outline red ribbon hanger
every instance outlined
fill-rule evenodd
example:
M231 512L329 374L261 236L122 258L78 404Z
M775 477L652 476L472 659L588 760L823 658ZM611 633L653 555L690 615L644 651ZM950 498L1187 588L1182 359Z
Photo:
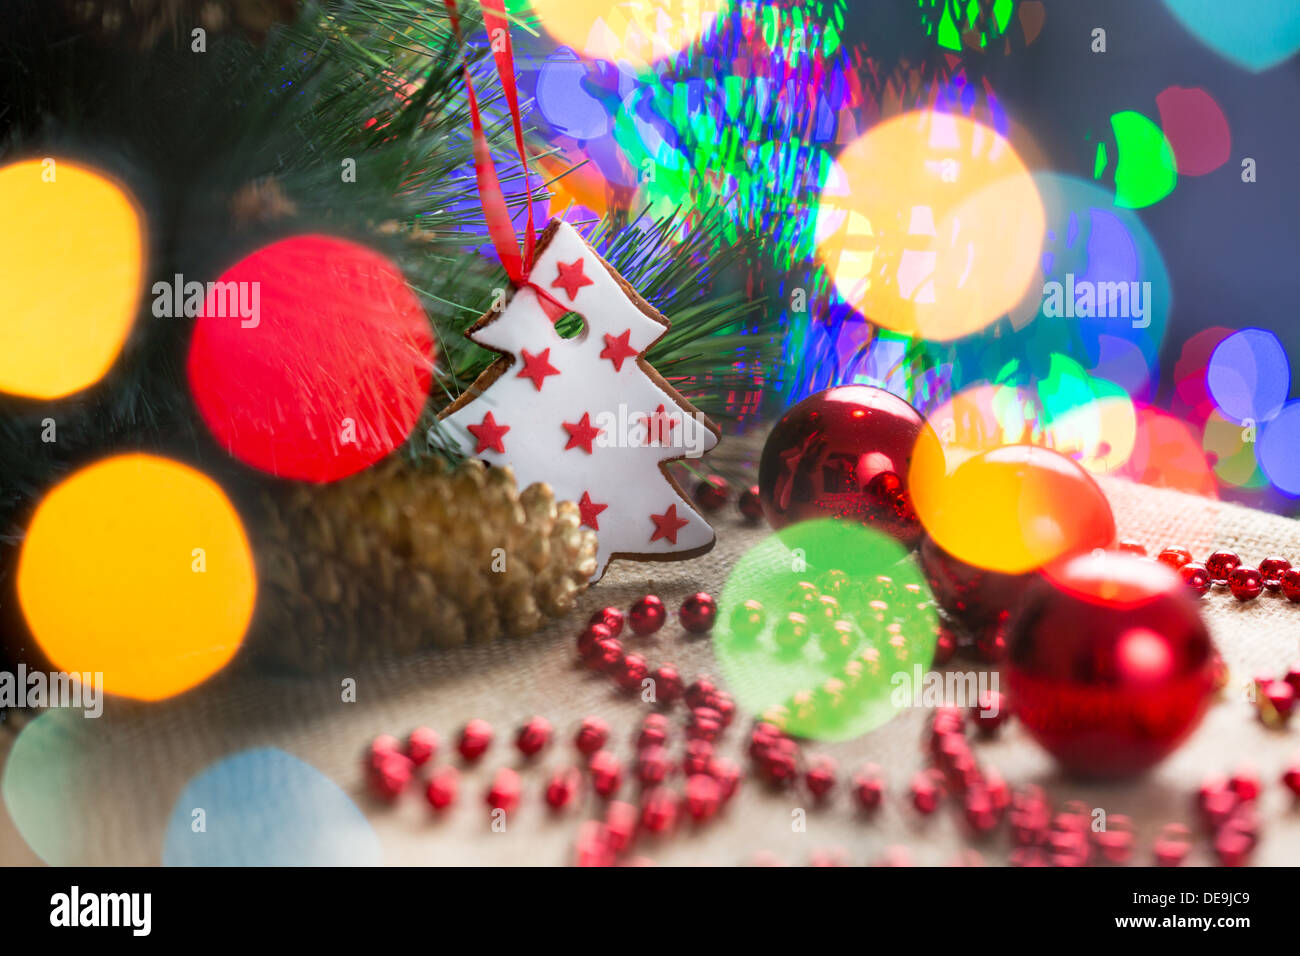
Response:
M485 134L467 59L462 66L472 124L473 151L476 177L490 237L511 282L518 288L531 288L538 296L545 311L553 323L569 310L551 294L531 279L536 239L529 177L530 173L524 142L508 22L502 0L479 0L497 70L511 118L516 146L524 175L527 223L522 255ZM464 46L456 0L444 0L457 44Z

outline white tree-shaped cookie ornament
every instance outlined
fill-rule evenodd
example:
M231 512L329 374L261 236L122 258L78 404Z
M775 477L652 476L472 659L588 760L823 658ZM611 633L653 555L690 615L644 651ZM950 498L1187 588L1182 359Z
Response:
M520 288L499 312L489 312L466 333L475 342L502 354L442 416L443 431L469 455L513 468L519 487L546 481L560 498L579 502L583 524L598 532L597 581L613 557L668 560L695 556L712 548L715 533L664 469L667 461L698 456L717 445L718 429L649 366L641 354L668 331L668 321L643 299L568 223L554 221L540 236L529 280L553 298L549 302L528 285ZM566 339L556 328L563 314L557 303L582 319L580 332Z

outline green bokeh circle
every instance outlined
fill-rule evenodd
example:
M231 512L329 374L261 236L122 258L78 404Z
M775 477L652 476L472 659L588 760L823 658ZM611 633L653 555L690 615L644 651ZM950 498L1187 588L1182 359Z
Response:
M891 694L897 686L914 686L916 675L926 673L934 656L938 620L930 592L911 554L893 538L867 527L831 519L819 519L788 526L745 553L730 574L721 594L713 638L716 656L730 688L743 708L759 715L776 713L783 728L795 736L828 741L858 737L895 717L904 694ZM803 611L809 623L807 641L783 649L777 640L778 624L790 611ZM747 634L742 622L732 619L740 605L755 600L762 604L765 619L760 633ZM816 595L807 597L807 581L816 586ZM820 598L828 594L836 601L828 607Z

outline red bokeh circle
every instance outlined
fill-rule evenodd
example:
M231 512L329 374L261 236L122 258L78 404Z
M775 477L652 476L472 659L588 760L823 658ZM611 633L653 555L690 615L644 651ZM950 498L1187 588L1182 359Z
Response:
M202 314L196 317L187 363L189 385L202 418L221 445L242 462L280 477L312 481L333 481L367 468L401 444L419 419L431 387L434 346L429 320L396 266L380 254L351 241L320 235L305 235L282 240L255 251L225 271L217 281L243 294L244 311L221 307L230 297L209 287Z

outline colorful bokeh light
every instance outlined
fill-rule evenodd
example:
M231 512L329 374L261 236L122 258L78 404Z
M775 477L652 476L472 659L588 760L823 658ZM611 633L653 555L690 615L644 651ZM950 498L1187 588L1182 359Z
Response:
M1261 329L1243 329L1225 338L1215 348L1210 358L1206 372L1207 387L1210 395L1225 416L1237 422L1262 422L1276 415L1287 399L1290 385L1290 369L1288 356L1280 340L1271 332Z
M1173 370L1175 383L1174 408L1190 421L1203 423L1215 409L1215 403L1209 392L1207 384L1207 371L1210 357L1220 342L1232 334L1234 330L1219 326L1214 326L1196 333L1185 341Z
M84 866L96 862L92 855L93 832L91 799L103 799L105 781L92 778L86 770L86 749L103 743L104 719L85 720L82 711L62 708L44 711L22 727L7 754L0 789L9 819L29 848L49 866Z
M930 426L918 440L909 474L909 488L916 511L928 533L944 551L971 565L1014 575L1033 570L1064 555L1113 544L1116 528L1108 501L1093 479L1078 463L1050 449L1028 445L1008 445L968 456L971 443L947 442Z
M1055 449L1095 473L1113 472L1126 462L1137 442L1137 416L1132 399L1152 396L1158 384L1158 360L1170 309L1169 277L1158 249L1135 212L1115 208L1102 187L1057 174L1039 173L1033 176L1045 206L1047 220L1036 277L1020 303L992 327L950 342L926 342L841 317L834 336L828 326L813 327L822 337L807 342L804 366L829 385L858 382L883 386L942 422L953 410L940 407L949 402L987 404L986 395L1001 395L990 407L988 420L997 423L996 436L978 450L1023 442Z
M1115 471L1129 459L1136 440L1136 413L1129 392L1119 384L1091 375L1078 363L1061 354L1053 354L1047 377L1035 384L1035 393L1042 410L1043 434L1035 443L1050 447L1076 461L1093 474Z
M1011 51L1013 38L1024 45L1030 45L1040 34L1046 18L1046 10L1042 0L918 0L926 33L932 36L939 47L953 52L996 50Z
M1220 0L1164 0L1165 5L1178 22L1204 44L1228 60L1246 69L1257 72L1276 66L1300 51L1300 6L1292 0L1251 0L1247 2L1225 3Z
M1121 208L1138 209L1154 204L1169 195L1177 185L1178 169L1173 148L1159 126L1139 112L1128 110L1115 113L1110 118L1117 154L1114 175L1115 205ZM1097 158L1094 167L1094 178L1100 178L1108 163L1103 144L1098 144Z
M115 362L132 328L141 297L146 252L145 223L131 195L100 172L61 158L23 160L0 168L0 205L10 226L0 238L0 391L38 399L59 399L97 383Z
M792 734L818 740L842 740L857 737L890 721L903 705L893 695L899 684L927 671L934 654L937 617L922 575L899 542L866 526L820 518L788 526L744 554L732 570L720 596L712 643L723 674L741 706L756 715L778 710L780 723ZM740 606L752 600L761 605L761 625L749 628L737 616ZM788 614L802 614L807 623L804 633L789 624Z
M1203 89L1172 86L1162 91L1156 98L1161 127L1173 150L1178 175L1199 176L1208 174L1221 166L1228 160L1231 152L1231 136L1227 120L1219 104Z
M1263 425L1259 435L1257 452L1259 464L1268 478L1278 490L1289 496L1300 496L1300 401L1291 401L1286 403L1274 417Z
M918 110L880 123L841 152L821 195L817 224L818 253L841 296L867 319L890 330L931 340L948 341L979 331L1020 303L1035 276L1045 225L1043 205L1030 175L1010 143L992 129L964 117L933 110Z
M1253 426L1244 426L1240 423L1228 420L1216 410L1206 421L1203 436L1203 445L1207 460L1215 475L1222 484L1236 488L1249 489L1261 488L1268 485L1268 480L1258 466L1256 451L1259 430Z
M1016 0L927 0L919 0L927 33L933 32L938 45L948 50L959 51L966 47L982 49L1006 32L1011 23Z
M1218 486L1205 454L1200 437L1181 419L1150 406L1140 405L1137 409L1137 430L1133 453L1119 473L1139 483L1185 491L1211 498L1218 498Z
M241 520L222 490L207 477L181 464L149 455L129 454L110 458L76 472L48 493L37 508L22 545L17 574L18 599L31 634L55 667L67 672L102 673L105 691L148 701L170 697L204 681L225 666L240 647L253 610L257 576Z
M217 308L218 295L210 290L193 332L188 359L189 384L202 417L220 444L241 461L277 476L312 481L331 481L353 474L387 455L405 440L423 411L431 384L434 349L430 322L396 266L366 247L336 237L305 235L279 241L246 256L220 276L219 284L259 296L258 314L250 320Z
M380 842L362 812L333 781L300 759L277 748L258 748L227 756L195 776L179 796L167 824L162 861L164 866L375 866L383 863ZM195 829L195 808L204 811L204 830Z
M590 57L639 66L646 66L669 57L694 43L717 16L729 7L731 0L606 0L529 0L529 4L539 23L559 44L570 47Z
M618 80L618 95L607 106L615 116L614 137L639 187L638 196L656 216L684 210L689 221L721 202L730 227L723 238L734 242L745 230L771 231L770 259L785 270L811 258L816 196L830 167L830 147L857 129L854 118L864 105L863 94L840 43L837 24L842 24L842 0L788 0L780 3L738 4L717 18L694 49L681 54L661 71ZM585 87L607 89L614 84L604 78Z
M1052 173L1035 173L1034 180L1047 210L1047 229L1040 266L1042 282L1032 322L994 341L975 339L964 350L987 376L993 361L1023 360L1039 376L1047 375L1053 354L1067 355L1094 374L1123 384L1133 395L1142 396L1152 391L1171 306L1171 281L1159 249L1137 213L1115 207L1104 189L1073 177Z

